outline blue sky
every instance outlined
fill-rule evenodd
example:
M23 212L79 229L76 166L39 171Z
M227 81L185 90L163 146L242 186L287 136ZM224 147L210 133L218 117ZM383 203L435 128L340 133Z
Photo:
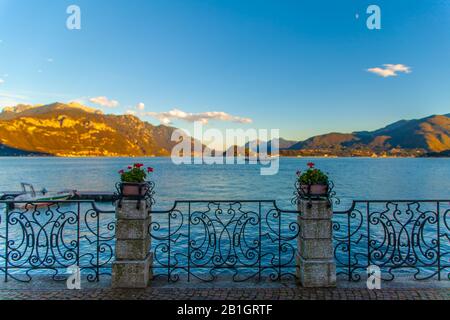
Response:
M0 107L20 102L39 104L77 100L111 113L121 114L131 110L147 121L156 124L171 110L178 110L170 120L174 126L190 128L189 120L209 116L209 127L280 128L283 138L302 139L317 134L335 131L346 132L378 128L393 121L450 112L450 0L411 1L402 0L390 1L299 1L228 0L218 1L180 0L109 0L32 0L0 0ZM371 3L381 7L382 30L369 30L366 26L366 9ZM81 30L66 29L67 6L77 4L81 10ZM368 72L370 68L390 69L385 64L402 65L408 72L397 71L395 76L380 76L380 72ZM142 110L135 108L140 102L146 107ZM204 114L212 111L223 112L219 114Z

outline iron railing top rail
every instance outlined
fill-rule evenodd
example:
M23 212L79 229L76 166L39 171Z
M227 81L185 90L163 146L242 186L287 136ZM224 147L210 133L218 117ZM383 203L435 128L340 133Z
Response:
M231 200L226 199L222 200L202 200L175 200L173 205L170 209L166 210L151 210L151 213L156 214L162 214L171 212L175 210L179 204L190 204L194 203L205 204L222 204L226 203L231 204L238 204L242 203L249 204L249 203L256 204L261 203L272 204L275 210L285 213L301 213L297 210L289 210L278 207L276 200L235 200L237 199Z
M297 210L284 209L279 207L276 200L241 200L215 199L213 200L176 200L171 208L167 210L152 210L151 212L155 214L162 214L171 212L176 209L178 204L201 203L228 203L232 204L243 203L262 203L273 204L275 210L285 213L301 213ZM450 204L450 199L426 199L422 200L414 199L397 199L381 200L379 199L369 200L352 200L352 203L349 209L343 210L335 210L333 214L345 214L353 211L358 203L415 203L419 202L426 203L434 203L449 202Z
M72 200L20 200L22 201L14 200L0 200L0 204L8 204L12 205L17 204L27 204L31 206L38 204L47 204L51 205L60 204L91 204L93 209L98 212L101 213L108 213L106 214L112 213L110 214L115 213L115 210L107 210L99 208L96 204L96 200L79 200L76 199Z
M395 199L381 200L377 199L371 200L352 200L352 204L349 209L345 210L339 210L332 212L335 214L345 214L350 212L354 210L357 204L378 203L434 203L449 202L450 204L450 198L448 199L423 199L425 200L419 199Z

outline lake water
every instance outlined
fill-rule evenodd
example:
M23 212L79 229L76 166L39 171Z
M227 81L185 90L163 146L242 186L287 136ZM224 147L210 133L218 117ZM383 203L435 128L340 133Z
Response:
M341 199L341 204L338 209L347 208L353 199L450 199L450 160L443 158L394 158L380 159L358 158L280 158L279 174L271 176L260 176L260 165L174 165L169 158L0 158L0 190L20 190L20 182L32 183L38 189L45 187L49 190L74 189L88 191L114 191L114 185L119 180L118 171L135 162L141 162L148 166L154 167L155 171L151 178L156 184L156 205L159 210L172 206L174 200L223 199L263 199L276 200L283 206L290 206L297 170L305 170L307 162L314 161L317 167L329 173L330 177L334 182L337 197Z
M334 182L336 195L342 201L334 210L345 210L350 207L352 200L423 199L450 199L450 159L435 159L431 158L417 159L412 158L392 159L342 158L280 158L279 173L272 176L260 176L260 165L175 165L167 158L0 158L0 191L12 191L19 190L20 182L32 183L38 189L44 187L49 190L74 189L81 191L115 191L114 186L119 177L118 171L136 162L141 162L156 169L150 178L156 183L156 210L167 210L171 208L175 200L276 200L279 207L289 210L294 209L291 200L293 196L296 170L305 170L307 162L314 161L317 167L326 171ZM164 235L167 231L167 216L155 217L161 227L160 231ZM84 252L95 252L95 244L87 241L79 243ZM183 236L177 246L181 255L188 246L187 236ZM295 216L288 216L283 222L283 232L288 232L289 223L295 220ZM192 228L193 240L202 238L202 229ZM269 252L276 252L277 246L268 240L265 250ZM102 229L107 231L107 226L113 219L112 215L101 222ZM4 218L0 224L0 239L4 228ZM434 229L424 231L432 237L435 233ZM70 229L66 236L74 236L74 229ZM112 209L112 205L102 204L102 208ZM362 242L361 252L366 248ZM16 234L20 235L21 230L19 227ZM153 241L154 250L158 242ZM0 243L1 253L4 244ZM295 248L295 241L290 242ZM85 256L88 261L92 256ZM181 233L188 232L182 228ZM291 259L286 253L285 258ZM95 224L95 219L89 223ZM14 233L14 228L9 231Z

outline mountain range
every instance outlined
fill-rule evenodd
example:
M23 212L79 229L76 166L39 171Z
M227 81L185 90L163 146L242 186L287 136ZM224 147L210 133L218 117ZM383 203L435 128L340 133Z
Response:
M350 154L355 155L368 155L368 153L393 155L397 154L402 155L412 155L416 154L421 155L428 153L438 153L450 150L450 114L444 115L433 115L421 119L407 120L401 120L374 131L362 131L350 133L331 133L312 137L304 141L297 142L285 149L292 152L309 150L321 153L326 152L331 154L346 155Z
M0 115L0 156L33 156L37 155L64 156L168 156L177 142L171 141L172 132L177 128L163 125L155 126L132 115L117 115L105 114L98 110L75 103L55 103L47 105L22 105L4 108ZM377 130L348 133L331 133L315 136L303 141L279 140L280 154L286 156L353 156L394 155L401 156L446 155L450 149L450 114L444 115L433 115L425 118L412 120L401 120ZM257 142L238 148L254 148L264 142ZM267 146L270 152L273 141L269 141Z
M86 107L76 103L65 104L61 103L55 103L50 105L36 106L21 105L9 108L4 108L0 116L0 155L15 155L34 154L61 156L165 156L170 155L171 149L176 143L171 141L171 135L176 128L165 126L155 126L136 117L131 115L107 115L97 110Z

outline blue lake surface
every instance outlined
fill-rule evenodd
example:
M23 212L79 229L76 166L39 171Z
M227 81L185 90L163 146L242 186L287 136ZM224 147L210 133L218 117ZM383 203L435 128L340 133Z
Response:
M260 165L174 165L169 158L0 158L0 190L20 190L20 182L30 182L38 189L45 187L49 190L74 189L88 191L114 191L114 186L119 177L117 172L135 162L141 162L148 166L154 167L155 171L151 178L156 184L156 208L162 209L171 207L174 200L222 199L260 199L277 200L281 205L289 207L292 196L297 170L305 170L307 162L314 161L317 167L329 173L330 177L334 182L337 196L342 201L338 209L347 208L353 199L450 199L450 159L442 158L390 158L382 159L360 158L280 158L279 173L272 176L260 176Z
M334 182L336 195L342 201L334 210L345 210L349 208L353 200L379 200L450 199L450 159L416 158L378 159L358 158L280 158L279 173L272 176L261 176L260 171L261 165L174 165L169 158L0 158L0 191L10 191L19 190L20 182L32 183L38 189L44 187L49 190L74 189L81 191L115 191L115 184L119 179L118 171L136 162L141 162L156 169L150 178L155 182L156 210L169 210L177 200L276 200L279 207L289 210L295 209L291 203L297 170L305 170L307 162L314 161L317 167L326 171ZM115 218L111 215L103 217L100 224L103 234L107 237L111 235L106 226ZM95 251L95 245L85 239L79 243L82 253ZM161 234L167 233L167 217L163 215L153 219L159 223ZM286 216L283 220L283 232L289 233L289 223L296 221L296 216ZM189 246L186 237L182 236L178 245L181 254ZM192 239L201 240L203 232L201 228L192 228ZM269 241L265 247L266 252L275 252L278 247ZM64 234L68 237L74 237L77 233L69 227ZM10 232L20 237L21 228L11 228ZM0 238L5 229L4 217L0 226ZM99 208L112 209L110 204L100 204ZM434 235L435 229L425 230L427 234ZM291 260L290 253L285 253L285 260ZM4 242L0 241L0 252L3 252ZM86 263L93 257L86 254ZM154 250L158 243L153 241ZM180 233L187 233L185 227ZM95 225L95 220L91 220L90 224ZM272 256L266 256L267 262ZM295 240L291 243L295 248ZM364 251L364 243L360 249ZM376 229L373 234L376 238ZM0 266L2 258L0 254ZM111 241L110 246L114 247Z

